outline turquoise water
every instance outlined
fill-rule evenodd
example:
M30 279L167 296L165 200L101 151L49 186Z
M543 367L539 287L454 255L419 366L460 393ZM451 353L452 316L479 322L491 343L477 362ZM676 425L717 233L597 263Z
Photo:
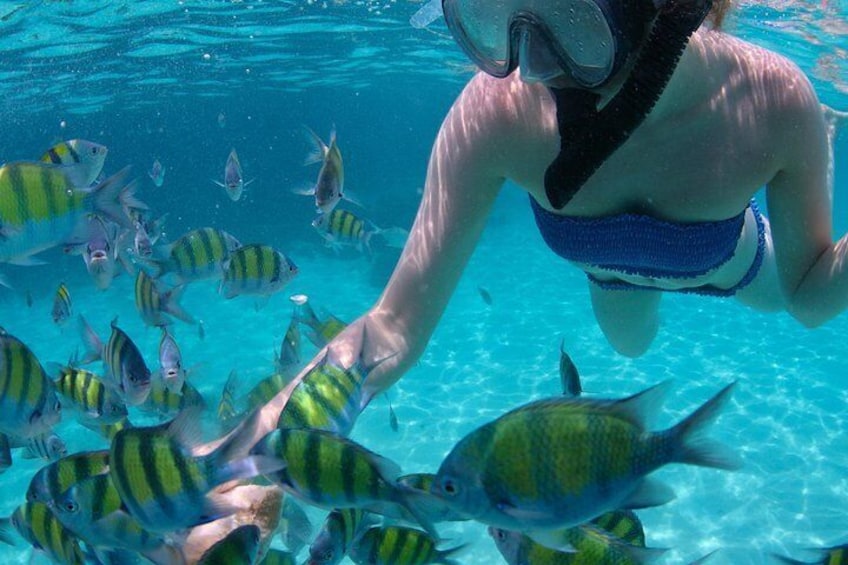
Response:
M469 75L467 64L438 25L432 32L412 30L405 22L420 4L405 2L243 2L34 2L15 12L16 2L0 2L0 118L6 126L0 140L0 162L38 157L55 139L81 137L108 145L107 174L131 163L142 185L140 196L158 212L169 212L166 228L169 239L206 224L226 229L244 241L268 243L290 255L301 269L298 278L260 310L249 297L225 301L212 283L192 283L183 300L186 309L204 322L205 340L194 327L179 323L173 328L187 365L198 365L191 378L209 403L215 405L229 371L237 368L244 391L268 373L292 311L288 296L300 292L343 319L353 320L377 299L395 256L385 250L373 264L353 251L337 255L325 249L311 226L312 200L290 193L313 182L317 169L302 166L309 147L300 127L307 124L324 138L335 125L345 160L347 181L377 225L409 227L418 204L429 147L446 109ZM730 301L673 295L663 298L662 327L652 350L638 360L626 360L610 350L592 318L584 275L555 258L537 235L525 196L507 186L500 197L488 227L424 356L389 393L400 424L398 432L390 430L386 401L378 397L360 418L352 437L400 464L406 472L433 471L456 441L476 427L529 400L558 393L559 342L563 339L590 393L620 397L672 377L675 385L655 426L668 427L733 379L740 380L732 402L711 430L714 437L739 449L746 467L735 473L679 466L657 472L678 494L672 504L641 512L650 546L671 548L663 563L687 563L714 549L722 548L710 563L766 563L769 551L805 557L804 548L847 542L848 472L846 315L816 330L805 330L785 314L756 314ZM143 325L134 307L131 277L119 277L105 293L94 289L80 259L53 251L43 254L48 266L1 268L15 289L0 292L0 324L30 346L42 361L66 361L81 344L73 323L61 330L49 320L53 294L60 280L68 284L76 313L83 313L103 338L115 316L155 367L159 332ZM790 56L812 79L823 103L848 110L846 4L831 1L743 4L727 25L731 31ZM42 463L15 458L14 466L0 477L0 516L8 516L20 502L29 479ZM447 526L445 537L474 543L459 559L468 564L502 562L482 525ZM220 178L229 148L237 147L247 179L255 178L241 201L233 203L209 179ZM836 138L835 228L838 236L848 228L848 180L844 167L848 136L843 132ZM72 451L106 445L68 417L57 429ZM144 173L156 157L168 168L164 185L156 189ZM0 546L0 561L27 562L29 550ZM478 286L492 294L491 306L480 298Z

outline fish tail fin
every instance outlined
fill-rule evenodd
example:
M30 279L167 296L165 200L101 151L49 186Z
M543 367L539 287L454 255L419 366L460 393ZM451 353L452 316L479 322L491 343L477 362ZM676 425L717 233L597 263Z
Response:
M730 452L727 447L705 438L706 429L719 414L721 410L729 399L736 382L735 381L726 386L682 421L666 432L670 434L675 447L672 456L672 461L682 463L729 470L735 470L741 468L741 461L736 455Z
M304 129L313 147L311 151L307 156L304 162L304 165L309 165L323 161L326 154L329 149L329 147L312 129L305 125L304 124Z
M437 559L434 563L439 563L443 565L461 565L460 561L453 559L455 555L467 549L472 544L468 543L463 543L458 546L439 551Z
M11 518L0 518L0 542L13 546L17 545L15 538L12 535L13 526Z
M133 223L126 211L129 208L147 209L146 205L135 199L133 195L138 184L135 180L125 183L126 178L129 172L129 165L118 172L104 180L92 190L93 200L95 210L109 219L126 228L133 228Z
M81 313L78 317L78 321L81 337L86 350L84 355L80 362L82 364L87 364L93 362L102 358L103 343L98 336L85 319Z
M259 409L255 409L244 418L225 438L222 442L212 453L207 456L208 467L215 484L221 484L234 480L241 480L275 472L281 470L285 465L281 460L263 455L250 455L249 450L255 442L258 428L262 426L263 412Z
M195 318L185 310L179 302L185 290L186 286L178 286L165 293L162 297L163 301L163 310L177 318L189 324L196 324Z

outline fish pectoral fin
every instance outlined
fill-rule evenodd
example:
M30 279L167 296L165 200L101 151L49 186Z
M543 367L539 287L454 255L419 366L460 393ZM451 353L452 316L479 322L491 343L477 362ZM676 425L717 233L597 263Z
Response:
M578 551L572 544L565 539L565 534L570 528L563 529L536 531L525 532L534 542L549 549L562 553L574 554Z
M210 179L211 181L212 182L222 188L228 189L227 188L226 184L220 182L214 179Z
M673 500L676 496L672 489L660 481L648 478L644 478L637 487L622 503L621 508L630 509L648 508L663 505Z
M22 266L37 266L46 265L46 262L35 258L31 256L20 257L12 258L6 261L7 262L15 265Z
M552 517L549 512L535 509L527 507L521 508L514 506L511 502L501 501L495 505L498 511L511 517L520 522L531 521L535 522L544 521L550 521Z

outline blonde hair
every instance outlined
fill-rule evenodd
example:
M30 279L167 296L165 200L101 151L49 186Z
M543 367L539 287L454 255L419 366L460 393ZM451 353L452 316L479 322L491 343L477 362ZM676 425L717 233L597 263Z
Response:
M720 30L722 26L725 17L730 8L731 8L732 0L714 0L710 11L707 17L707 21L709 22L712 29L716 30Z

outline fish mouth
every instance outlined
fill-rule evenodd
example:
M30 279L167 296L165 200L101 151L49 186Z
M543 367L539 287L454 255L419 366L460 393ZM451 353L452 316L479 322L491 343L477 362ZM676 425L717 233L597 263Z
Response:
M92 251L90 256L92 262L99 262L104 261L108 259L106 252L102 250L96 250Z

